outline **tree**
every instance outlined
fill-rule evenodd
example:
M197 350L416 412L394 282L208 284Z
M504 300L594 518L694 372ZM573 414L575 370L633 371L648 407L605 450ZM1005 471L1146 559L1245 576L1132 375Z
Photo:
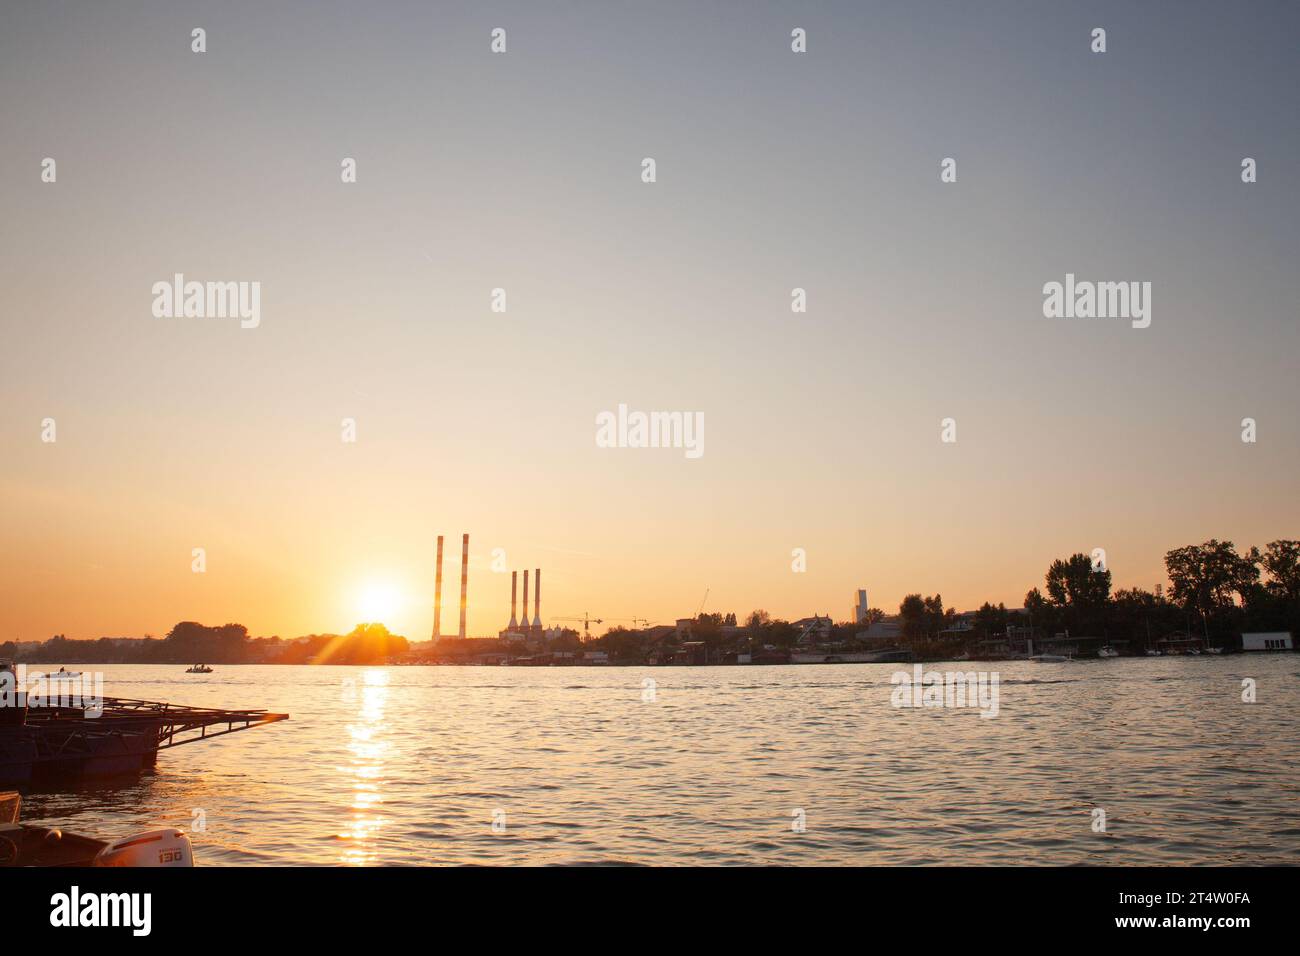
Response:
M1232 542L1211 540L1199 545L1191 545L1169 551L1164 558L1171 585L1170 597L1176 604L1207 617L1232 606L1234 594L1245 597L1259 580L1259 569L1256 564L1260 557L1258 551L1253 549L1244 557L1238 554Z
M1110 570L1094 568L1091 558L1083 553L1077 553L1064 560L1056 559L1049 568L1046 577L1046 589L1053 603L1060 607L1072 607L1094 609L1104 606L1109 598L1111 583Z
M1177 608L1165 600L1160 590L1148 591L1138 588L1120 590L1115 593L1112 604L1111 617L1114 633L1117 638L1127 639L1140 646L1150 646L1161 636L1178 627L1180 614Z
M765 643L770 643L778 647L788 648L794 644L799 635L799 630L793 623L780 619L775 619L767 622L764 627L763 634Z
M1042 632L1049 635L1054 632L1059 622L1060 615L1058 611L1047 599L1036 586L1026 593L1024 600L1024 605L1028 618L1028 622L1032 633Z
M1005 634L1009 621L1009 615L1004 604L1000 603L996 608L987 601L977 611L975 617L975 629L985 637L991 637L995 635Z
M945 611L941 595L937 594L930 597L925 598L923 602L925 609L925 631L927 637L937 638L939 632L946 627L951 626L955 619L956 615L955 609L949 609Z
M1300 541L1283 539L1268 543L1259 560L1269 577L1268 588L1275 593L1291 601L1300 600Z
M1050 566L1044 579L1052 605L1059 610L1059 619L1078 634L1092 630L1106 631L1106 613L1111 584L1111 575L1108 569L1095 567L1089 555L1077 553L1064 560L1057 559Z
M644 659L644 636L641 632L632 630L622 626L618 626L609 629L606 633L595 641L597 647L606 652L612 661L639 661Z
M905 641L918 641L924 636L926 623L926 604L920 593L906 595L900 604L899 611L902 634Z
M1259 564L1263 557L1255 547L1243 555L1238 554L1232 542L1212 539L1200 545L1189 545L1166 553L1165 562L1171 585L1169 598L1189 614L1195 612L1201 617L1203 633L1209 639L1212 627L1221 640L1231 639L1249 608L1256 621L1270 616L1265 606L1268 591L1259 585ZM1237 610L1233 596L1240 597L1242 610ZM1283 548L1278 550L1279 560L1286 554Z

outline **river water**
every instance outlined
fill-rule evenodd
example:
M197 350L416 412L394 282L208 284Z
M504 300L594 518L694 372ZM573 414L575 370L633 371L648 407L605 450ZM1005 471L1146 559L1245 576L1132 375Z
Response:
M971 708L900 709L891 705L893 664L637 668L218 666L212 675L185 675L183 665L105 666L105 693L113 696L289 712L290 720L162 752L155 774L107 788L27 796L23 818L109 839L154 826L175 825L191 832L199 865L682 864L1298 864L1300 854L1300 657L1287 654L1043 663L927 664L929 670L983 669L998 672L999 713L987 719ZM1242 702L1244 678L1255 681L1255 703Z

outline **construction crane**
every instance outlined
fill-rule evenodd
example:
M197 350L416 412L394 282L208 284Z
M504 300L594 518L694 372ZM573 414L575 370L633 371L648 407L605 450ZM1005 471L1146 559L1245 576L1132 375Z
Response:
M584 626L584 635L583 639L584 643L589 642L590 638L589 627L591 623L602 624L603 620L599 618L590 618L588 613L586 611L582 617L552 617L551 621L562 621L581 622Z
M710 592L710 588L706 588L706 591L701 601L696 613L695 618L698 619L707 601L708 596Z
M643 625L648 626L652 623L647 619L635 617L633 618L611 618L605 620L616 621L629 622L635 625Z

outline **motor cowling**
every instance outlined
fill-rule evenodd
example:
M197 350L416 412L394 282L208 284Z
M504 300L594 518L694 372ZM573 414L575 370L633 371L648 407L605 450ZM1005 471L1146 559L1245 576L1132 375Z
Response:
M92 864L97 867L190 867L194 866L192 846L188 837L183 831L173 828L165 828L134 835L114 842L100 850Z

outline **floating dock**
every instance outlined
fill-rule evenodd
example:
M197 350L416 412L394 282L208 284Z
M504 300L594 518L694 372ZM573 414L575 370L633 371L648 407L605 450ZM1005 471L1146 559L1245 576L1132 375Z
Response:
M29 707L24 721L0 726L0 787L44 788L83 784L102 778L142 773L155 767L158 751L205 740L287 719L289 715L257 709L243 710L192 707L161 702L105 697L99 716L92 716L82 707Z

